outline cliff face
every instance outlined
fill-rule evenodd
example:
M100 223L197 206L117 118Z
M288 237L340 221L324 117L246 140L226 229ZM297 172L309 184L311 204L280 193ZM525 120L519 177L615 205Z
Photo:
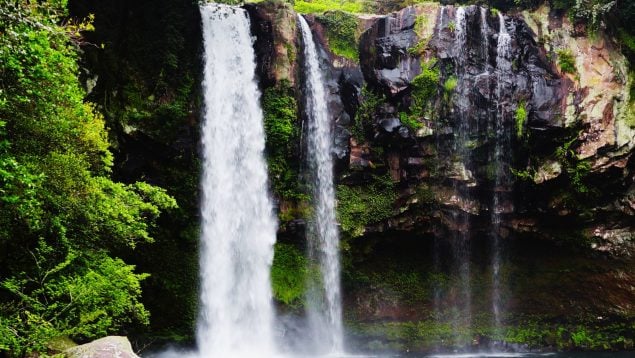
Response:
M338 158L338 212L343 240L344 278L347 316L355 338L364 346L424 350L457 337L439 331L447 328L465 333L459 345L467 344L478 330L483 337L504 338L493 333L492 291L502 290L503 327L540 322L541 338L516 339L520 343L565 347L577 344L554 333L560 325L603 327L606 337L617 334L606 327L631 323L635 308L633 167L634 126L628 68L618 46L604 33L589 35L561 14L542 7L532 12L501 14L475 6L461 8L430 3L407 8L387 16L355 16L356 26L348 28L358 42L358 58L350 58L339 48L347 33L328 20L337 14L309 16L313 31L323 47L323 68L328 81L335 137L334 155ZM283 58L290 62L270 70L266 78L288 76L287 68L299 69L298 60L276 51L260 62L272 63ZM302 236L286 235L303 220L303 213L297 211L281 226L282 240L302 248ZM458 325L455 315L463 310L468 301L471 306L472 329ZM296 98L301 98L302 71L291 76ZM271 14L267 18L275 19L271 5L250 5ZM278 197L284 215L287 201L284 195ZM259 39L267 36L266 26L255 33ZM467 278L471 293L462 293ZM493 273L493 260L501 265ZM273 38L271 48L280 47Z

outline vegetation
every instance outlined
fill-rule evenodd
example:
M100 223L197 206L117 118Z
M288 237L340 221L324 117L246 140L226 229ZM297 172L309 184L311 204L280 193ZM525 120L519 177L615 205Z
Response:
M560 68L563 73L569 73L573 74L577 73L575 65L575 59L572 52L569 50L557 50L558 60L558 64Z
M306 1L298 0L293 2L295 11L303 14L314 13L322 13L331 10L338 10L350 13L359 13L363 12L363 1L349 1L327 0L318 0Z
M528 115L525 102L520 102L522 103L519 103L515 113L515 122L516 134L517 138L522 138L524 133L524 130L528 116Z
M275 246L275 253L271 271L272 286L274 298L288 306L293 307L298 307L303 304L304 295L306 291L306 285L308 277L308 262L302 253L293 245L278 242Z
M357 110L353 125L351 129L352 135L353 138L360 142L365 141L365 131L368 125L373 123L379 107L385 100L384 96L380 96L376 94L366 86L364 86L361 91L361 102L359 107Z
M365 227L369 224L376 223L393 215L393 204L396 199L397 195L393 187L393 183L389 177L379 177L375 176L373 182L360 186L337 185L337 217L340 224L343 234L349 237L356 237L361 236L364 232Z
M295 143L299 137L299 126L297 122L297 103L293 94L293 90L286 81L275 86L264 90L262 101L264 116L264 124L267 141L266 146L269 173L274 191L278 197L289 199L304 199L298 178L299 168L295 165L296 147Z
M15 356L43 350L54 337L67 336L80 341L148 323L148 313L140 301L140 282L148 276L135 273L133 267L115 256L121 254L132 255L130 250L141 243L153 241L150 231L162 210L176 208L176 202L163 189L141 182L125 185L109 179L113 163L103 119L91 104L83 102L85 94L79 85L76 47L78 31L92 28L88 22L69 22L64 26L57 25L66 14L65 2L47 1L36 3L4 1L0 2L0 84L0 183L0 262L0 300L0 350Z
M358 25L356 16L346 12L337 10L335 11L329 11L316 17L317 21L321 22L325 26L330 50L335 54L349 59L358 63L359 59L357 37L357 29Z

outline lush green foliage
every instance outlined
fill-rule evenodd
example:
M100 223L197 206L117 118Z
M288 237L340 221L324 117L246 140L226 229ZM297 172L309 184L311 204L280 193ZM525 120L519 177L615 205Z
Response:
M363 1L349 1L327 0L316 0L306 1L298 0L294 2L294 8L296 12L307 14L310 13L320 13L332 10L339 10L351 13L360 13L363 9Z
M577 72L575 64L575 59L572 52L569 50L557 50L558 60L558 64L563 73L569 73L574 74Z
M132 324L148 324L148 313L138 301L143 274L134 274L133 267L114 257L115 253L127 252L139 243L151 241L150 230L161 209L176 208L176 202L161 189L142 183L127 185L116 183L108 178L113 161L103 120L91 105L82 101L85 94L79 84L76 50L71 41L77 41L78 31L90 28L86 24L70 22L63 28L56 24L65 14L65 1L31 3L21 2L15 3L2 0L0 4L0 84L0 181L3 185L0 194L0 300L0 333L0 349L15 355L41 350L52 338L62 335L85 339L117 331Z
M376 223L393 215L393 205L397 196L392 183L389 177L375 177L372 183L368 183L363 186L357 186L337 185L337 216L343 233L349 237L354 237L361 236L364 232L365 227L369 224Z
M308 268L308 263L305 257L296 247L289 244L281 243L275 244L275 253L271 271L271 276L273 292L275 299L289 306L294 307L300 306L303 302L307 280Z
M516 134L517 138L521 138L523 136L524 132L525 125L528 117L528 115L525 102L521 102L516 110L515 115L515 120Z
M335 54L349 59L353 61L358 61L357 29L358 25L356 16L343 11L329 11L315 18L326 27L326 33L328 40L330 50Z
M440 72L433 62L427 63L423 62L421 66L422 70L421 74L416 76L411 83L411 104L407 111L400 112L399 116L401 123L413 131L422 127L424 125L419 121L424 114L431 100L437 95L440 81ZM458 82L455 77L451 77L446 80L443 87L447 96L455 89Z
M264 123L267 140L266 147L270 177L275 193L280 197L288 199L304 199L303 191L301 190L298 176L299 170L294 159L297 154L295 150L297 141L299 137L299 126L297 120L298 110L296 101L293 95L293 90L288 83L281 83L275 87L267 88L263 94L262 103L264 114Z
M376 94L366 86L364 86L361 91L361 102L359 107L356 112L354 123L351 129L353 138L359 142L365 141L365 133L368 126L373 123L379 107L384 101L385 97Z

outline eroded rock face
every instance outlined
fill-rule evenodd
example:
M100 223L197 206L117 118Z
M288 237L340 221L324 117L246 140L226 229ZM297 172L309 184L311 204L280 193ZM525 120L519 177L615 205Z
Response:
M369 29L365 31L360 40L360 65L366 81L393 95L398 94L407 88L410 82L420 71L420 64L417 58L409 55L408 49L414 47L418 41L418 37L414 30L417 15L414 7L408 7L396 13L377 19Z
M130 342L126 337L120 336L108 336L83 345L77 346L69 349L64 352L68 358L138 358L140 357L133 352Z
M257 59L257 72L260 79L260 85L265 88L281 81L287 81L289 85L294 86L296 82L296 75L297 65L296 58L298 54L298 50L295 45L297 37L296 24L296 15L291 4L279 1L266 1L257 5L251 4L245 4L245 8L248 12L251 20L252 32L256 37L254 45Z

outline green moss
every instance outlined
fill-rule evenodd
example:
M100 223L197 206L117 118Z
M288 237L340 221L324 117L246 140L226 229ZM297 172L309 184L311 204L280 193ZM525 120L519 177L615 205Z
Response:
M356 112L354 123L351 130L353 138L359 142L365 141L365 127L373 122L377 113L378 108L385 100L384 96L377 95L366 86L362 88L361 95L361 102L359 107Z
M435 67L435 62L428 63L424 62L422 65L422 72L413 79L411 83L411 106L405 111L400 112L399 116L401 123L413 131L422 128L423 124L419 120L424 114L431 100L435 97L438 92L440 77L439 69ZM456 78L447 80L444 87L451 91L455 88L457 83Z
M294 8L296 12L305 14L314 13L322 13L331 10L339 10L351 13L361 13L363 10L363 1L348 1L326 0L320 0L304 1L298 0L294 2Z
M298 199L302 200L306 198L300 185L300 181L298 177L299 170L296 156L295 145L299 136L299 125L297 119L298 108L292 89L286 81L274 87L265 89L262 99L262 103L264 115L264 123L266 138L266 151L268 162L268 167L274 191L278 197L288 199Z
M276 243L275 248L275 252L271 272L272 287L274 298L278 301L292 307L302 306L307 279L308 270L307 260L301 252L293 245L281 243Z
M357 17L349 13L339 10L329 11L315 18L325 26L330 50L336 55L347 58L353 61L358 61L358 45L356 36L357 30Z
M343 233L349 237L357 237L362 235L366 226L370 224L378 222L392 216L393 212L393 204L397 197L390 178L386 177L374 177L373 182L360 186L337 185L337 216Z
M400 112L399 115L400 122L405 126L412 131L415 131L423 127L423 125L419 120L419 118L415 115L409 114L404 112Z
M422 113L429 101L437 94L440 80L440 73L435 62L425 63L425 62L421 64L422 72L414 78L411 84L412 91L411 93L413 105L411 109L413 113Z
M516 134L517 138L521 138L522 137L524 133L524 129L526 121L527 121L528 115L525 102L521 102L516 110L515 114L515 118Z
M446 94L447 95L451 94L456 88L458 84L458 78L455 76L449 76L444 83L444 90Z
M575 65L575 59L570 49L563 50L557 50L558 60L558 64L560 68L563 73L569 73L573 74L577 73Z

